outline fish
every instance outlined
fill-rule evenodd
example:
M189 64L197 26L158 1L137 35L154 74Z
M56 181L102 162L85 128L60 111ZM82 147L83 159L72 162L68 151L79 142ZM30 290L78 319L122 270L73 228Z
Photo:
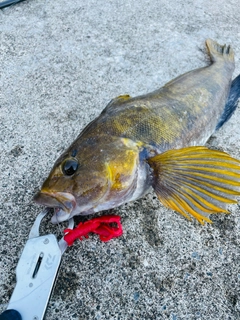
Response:
M33 199L37 204L55 208L51 223L59 223L75 216L92 214L117 207L128 202L139 199L153 188L160 202L166 207L178 212L188 219L195 218L203 225L205 221L211 223L210 214L219 213L228 213L226 206L230 203L237 203L236 197L240 195L240 161L219 150L212 150L204 146L213 133L221 127L231 116L237 107L240 94L240 75L232 81L232 75L235 67L234 54L231 46L221 45L210 39L206 39L206 47L210 57L210 62L208 66L196 69L179 76L159 89L147 94L135 97L125 94L111 100L98 117L86 126L76 139L56 161L46 180Z

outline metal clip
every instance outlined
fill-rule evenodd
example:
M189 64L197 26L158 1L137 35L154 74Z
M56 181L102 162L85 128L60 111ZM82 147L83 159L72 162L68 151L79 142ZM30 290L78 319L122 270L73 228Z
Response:
M67 243L62 238L58 243L55 235L51 234L39 236L39 227L43 218L48 212L48 210L44 210L38 215L30 232L28 240L24 248L16 269L17 282L9 303L7 309L13 309L18 311L22 317L22 320L42 320L44 316L54 283L57 275L61 260L61 257L67 247ZM73 228L73 218L69 222L69 228Z

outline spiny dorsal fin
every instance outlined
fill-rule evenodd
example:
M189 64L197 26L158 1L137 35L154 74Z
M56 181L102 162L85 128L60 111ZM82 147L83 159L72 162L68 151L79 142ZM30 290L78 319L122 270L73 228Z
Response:
M154 188L160 201L167 207L179 212L190 220L190 215L194 216L202 225L206 221L212 223L207 214L223 212L229 213L224 207L228 203L237 203L235 198L240 195L240 161L231 157L226 153L215 150L211 150L205 147L190 147L181 149L168 151L148 159L148 163L154 169Z
M121 95L111 100L107 105L102 112L103 113L104 113L110 110L110 109L120 105L125 102L131 98L131 96L126 94L127 95Z

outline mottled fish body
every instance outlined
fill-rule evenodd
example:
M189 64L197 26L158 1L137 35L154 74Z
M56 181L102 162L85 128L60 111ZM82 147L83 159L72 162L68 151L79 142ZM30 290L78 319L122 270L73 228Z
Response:
M221 46L210 39L206 43L212 62L210 66L194 70L178 77L152 93L133 98L127 95L120 96L112 100L98 117L88 125L72 144L60 157L56 162L49 176L42 186L41 190L35 197L35 202L56 208L52 222L64 221L75 215L84 215L116 207L122 204L139 198L153 187L162 203L188 217L190 213L201 222L210 221L207 214L219 212L226 212L225 204L235 202L234 198L239 194L240 178L240 170L239 161L222 152L211 150L204 147L197 147L204 145L224 117L226 105L229 98L229 92L232 82L232 74L234 70L234 55L230 46ZM240 88L234 88L234 98L228 110L228 119L236 106L236 102L240 94Z

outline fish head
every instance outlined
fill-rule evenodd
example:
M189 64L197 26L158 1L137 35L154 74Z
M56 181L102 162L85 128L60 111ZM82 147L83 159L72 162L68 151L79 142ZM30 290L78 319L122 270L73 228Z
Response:
M106 137L106 140L96 138L92 141L81 142L80 146L77 140L72 145L56 162L48 177L44 182L40 190L34 197L34 201L39 204L54 208L55 212L51 222L56 223L61 222L69 219L76 215L85 215L115 207L125 202L124 200L134 189L139 159L139 150L136 144L124 138L112 138Z

